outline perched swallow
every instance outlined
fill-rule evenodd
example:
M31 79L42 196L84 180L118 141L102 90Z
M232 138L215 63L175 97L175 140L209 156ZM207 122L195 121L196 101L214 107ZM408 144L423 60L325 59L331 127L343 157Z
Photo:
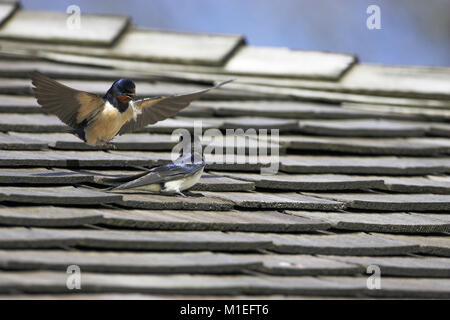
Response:
M205 165L201 143L198 137L195 136L194 141L185 141L190 139L181 140L183 144L182 154L172 163L152 168L145 173L140 173L136 175L126 178L129 182L123 184L108 190L113 191L127 190L148 191L162 193L179 194L184 196L183 191L188 189L195 185L199 180L203 172ZM123 178L119 178L119 181L123 181Z
M217 88L233 80L225 81L213 87L187 94L155 97L134 100L136 89L134 82L129 79L122 79L115 81L103 97L90 93L70 88L36 71L31 74L33 90L38 102L48 113L56 115L63 122L74 129L73 133L88 144L93 146L110 145L110 141L118 134L130 132L173 116L186 107L194 100L212 89Z

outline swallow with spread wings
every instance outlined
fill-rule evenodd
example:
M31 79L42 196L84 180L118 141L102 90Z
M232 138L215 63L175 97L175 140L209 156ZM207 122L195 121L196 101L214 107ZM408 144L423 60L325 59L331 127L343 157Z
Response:
M154 97L135 100L136 87L133 81L125 78L115 81L103 97L91 93L73 89L58 82L39 72L35 71L31 75L33 90L39 104L44 108L47 113L56 115L60 120L72 128L71 132L91 146L112 146L110 142L116 136L139 129L176 115L179 111L187 107L191 102L212 89L217 88L232 81L231 80L220 83L213 87L191 93L177 95Z

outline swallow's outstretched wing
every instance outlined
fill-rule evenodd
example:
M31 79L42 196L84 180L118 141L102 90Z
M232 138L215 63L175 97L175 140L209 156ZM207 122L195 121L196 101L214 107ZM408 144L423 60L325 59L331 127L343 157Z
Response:
M58 82L36 71L31 73L32 84L34 85L33 90L38 102L48 113L56 115L63 122L74 129L78 129L82 127L84 121L89 119L101 111L105 101L100 97L94 94L73 89Z
M120 135L128 132L132 132L146 126L171 117L175 115L180 111L185 108L193 101L197 99L202 95L211 90L222 86L234 80L228 80L210 88L187 94L148 98L134 101L134 105L141 113L136 118L131 120L122 127L118 134Z
M204 166L202 164L196 163L176 164L172 163L167 165L166 165L149 170L148 174L147 174L129 182L123 184L111 189L112 190L117 190L132 189L137 188L143 186L167 182L183 178L192 175L202 168Z

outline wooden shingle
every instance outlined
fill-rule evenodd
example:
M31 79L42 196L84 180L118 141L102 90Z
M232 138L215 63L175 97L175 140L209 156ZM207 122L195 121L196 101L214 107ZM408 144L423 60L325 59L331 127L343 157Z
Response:
M384 139L376 138L366 138L314 136L281 136L279 140L282 145L293 150L304 152L310 150L315 151L335 153L370 155L384 155L407 156L434 156L450 154L450 146L444 141L440 139L420 138L388 138Z
M52 229L34 228L30 229L22 228L0 228L0 248L11 249L42 248L57 248L75 246L86 248L129 250L188 251L254 251L268 248L271 244L270 240L248 234L213 232L187 232L127 231L92 230L80 229Z
M106 193L84 188L64 187L46 187L29 187L25 188L17 187L10 187L2 186L0 189L0 202L26 203L33 204L47 204L51 205L55 204L68 205L66 204L79 205L87 205L107 203L117 203L122 200L122 196L116 194Z
M62 169L57 169L49 170L45 168L23 168L19 169L4 169L0 171L0 184L3 185L24 184L37 185L49 185L53 184L70 185L86 182L93 182L94 180L93 175Z
M342 209L345 207L343 203L335 201L323 201L323 199L301 195L296 193L278 193L274 194L268 193L242 192L213 193L209 192L202 192L205 196L215 197L233 202L237 207L259 209L261 208L266 209L298 209L321 210L337 210Z
M0 125L0 131L32 132L67 132L70 128L60 121L57 117L53 115L35 114L5 114L1 116Z
M350 208L371 210L392 211L438 211L449 212L450 208L450 195L422 194L381 194L369 193L365 194L361 193L345 194L344 193L340 194L337 193L333 194L328 193L316 194L318 193L310 194L307 193L307 195L328 199L345 202Z
M194 275L132 275L83 273L83 293L98 293L111 292L130 293L137 292L149 294L185 295L187 291L192 295L255 295L276 294L289 295L359 297L364 296L381 297L450 298L450 281L446 279L399 279L383 278L384 287L380 290L371 290L367 288L367 277L273 277L257 278L250 276L216 276ZM66 286L66 274L61 272L37 271L30 272L4 272L0 274L0 292L5 293L16 291L28 293L68 293L69 291Z
M115 150L137 150L160 151L171 151L177 142L168 135L148 134L127 134L125 135L114 137L113 143L115 147ZM19 134L13 133L14 136L26 138L33 138L42 141L46 141L51 148L62 150L95 150L108 149L98 146L90 146L76 136L69 133L45 133L41 134L23 133Z
M3 113L25 113L29 114L34 113L43 113L42 108L38 104L34 97L24 96L10 95L6 95L0 94L0 111Z
M326 79L337 80L355 61L355 57L349 55L320 52L313 52L290 50L286 48L274 48L252 47L248 46L242 48L230 59L224 68L227 72L239 74L264 75L321 79Z
M450 68L426 67L415 67L387 66L363 64L357 64L341 79L341 85L344 90L352 92L367 93L378 95L398 96L435 99L438 98L448 99L450 96L450 91L447 84L450 80Z
M273 118L304 119L354 119L367 118L379 116L377 113L346 109L342 108L340 105L324 104L301 101L282 101L198 101L193 103L192 106L212 107L216 115L225 117L246 116L266 117Z
M120 227L155 230L203 230L257 232L277 232L281 233L300 232L323 230L329 228L330 224L311 218L303 218L290 216L274 211L223 211L219 212L209 211L177 211L165 210L157 211L117 210L115 211L110 211L104 214L104 224L115 227Z
M413 107L409 106L378 105L367 104L348 103L343 103L342 106L343 109L347 110L378 113L378 117L388 118L393 117L405 117L411 119L425 120L444 121L450 119L450 110L443 108L434 108L430 107L424 108L421 106L417 106Z
M103 222L104 218L101 211L94 209L87 209L44 206L33 206L31 211L29 207L0 207L0 225L4 225L30 227L68 227L81 226L89 224L95 224Z
M375 265L379 266L382 274L388 276L426 277L432 278L437 277L447 278L450 277L450 259L446 258L420 257L352 257L326 256L327 259L348 263L355 264L362 266L366 269L370 265Z
M257 188L266 189L271 189L297 191L314 191L337 190L360 190L374 188L383 188L384 184L383 179L375 176L371 177L362 176L329 174L318 175L298 174L287 174L265 175L254 173L241 173L213 172L216 174L222 174L236 179L240 179L253 182Z
M305 254L344 255L342 256L353 255L357 256L364 255L376 256L385 255L404 255L419 251L419 246L405 241L393 239L387 237L370 235L363 233L352 233L350 234L316 235L277 235L273 234L269 237L273 241L273 246L272 250L278 253Z
M322 220L331 223L334 228L345 230L369 232L402 233L437 233L450 232L450 223L429 217L426 213L413 215L405 213L383 213L379 214L375 213L343 213L321 212L291 211L286 212L296 216L305 217Z
M365 286L365 279L360 279L359 283L352 282L348 285L343 285L338 282L324 281L311 277L273 277L257 278L250 276L222 276L178 275L130 275L83 273L83 292L87 293L112 292L110 291L125 293L137 292L151 294L159 294L182 295L188 292L192 295L231 295L248 294L253 295L276 294L296 294L336 296L337 295L353 296L363 293ZM69 291L66 286L66 274L61 272L36 271L32 272L1 272L0 277L0 292L7 293L14 291L29 293L65 293ZM436 295L442 292L438 291Z
M396 240L403 241L412 244L420 246L419 252L426 254L446 257L450 257L450 240L448 236L417 236L393 235L389 235L389 238Z
M364 269L355 263L345 263L336 259L329 259L326 257L318 257L310 255L295 255L285 254L279 255L272 254L268 255L247 255L244 257L254 259L262 262L262 266L259 267L262 272L273 275L296 276L316 276L337 275L341 276L346 275L355 275L363 273Z
M15 13L18 8L18 3L14 2L4 2L0 3L0 26L1 26Z
M116 45L110 50L101 54L105 56L151 61L175 63L209 65L222 65L229 56L245 41L243 37L239 35L222 35L174 32L166 32L159 30L133 29L124 35ZM153 45L148 46L149 42Z
M21 10L15 13L13 17L0 29L0 38L27 41L60 42L65 43L75 43L81 45L111 45L121 34L128 25L129 22L127 17L119 16L92 15L83 13L83 17L79 29L75 26L71 30L67 25L67 14L58 12L48 12L26 11Z
M220 197L215 197L215 193L210 196L201 196L201 194L197 192L198 197L188 197L184 198L179 196L144 193L138 193L132 192L128 193L122 192L124 198L120 204L128 208L154 210L204 210L223 211L233 209L233 203L219 198Z
M5 150L36 150L47 149L47 143L44 141L31 138L22 137L0 133L0 149Z
M332 156L280 156L280 160L281 164L280 168L283 172L308 174L312 173L353 174L367 174L390 175L415 175L439 173L446 173L450 172L450 162L448 157L436 158L402 157L390 157L374 156L370 157Z
M385 189L390 190L395 192L406 193L426 193L449 194L450 192L450 180L448 181L441 180L428 177L382 177L384 181Z
M232 192L250 191L255 189L255 184L252 182L245 181L234 179L228 177L217 175L202 175L198 183L189 190L202 191L227 192Z
M0 166L7 167L44 167L75 168L98 167L103 168L135 166L152 166L158 164L170 162L170 154L164 155L154 154L150 153L140 154L140 157L136 158L135 154L97 151L87 151L83 152L69 151L9 151L0 153ZM167 159L161 162L161 157Z
M349 103L380 105L416 107L422 107L443 108L448 109L450 106L450 101L446 100L432 99L425 99L398 97L377 96L373 95L338 92L334 92L326 90L318 90L304 89L285 87L275 87L268 85L257 85L242 83L233 83L228 86L236 90L248 91L255 94L257 93L261 95L272 95L273 99L279 100L295 98L301 100L311 100L321 102L334 103L338 103L342 102Z
M341 136L364 137L412 137L423 136L428 126L411 122L407 122L388 120L371 119L351 120L344 119L346 120L301 120L299 123L301 133L302 132L310 134L328 136Z
M112 252L100 252L90 251L86 252L68 251L47 251L43 250L23 251L0 251L0 268L11 270L65 270L68 265L78 265L85 272L110 273L146 273L169 274L173 273L208 274L220 274L241 273L247 270L260 269L262 263L254 259L249 259L242 255L238 256L206 252L192 253L134 253Z
M5 22L4 4L0 4L0 259L0 297L63 298L125 297L148 298L219 298L223 296L253 298L355 297L360 298L450 298L449 282L450 178L449 74L449 68L371 66L357 63L356 57L344 54L246 46L242 36L201 34L127 28L128 18L83 14L81 32L65 28L66 14L19 11ZM135 80L137 98L193 92L232 78L236 81L207 94L174 117L112 140L117 149L91 147L67 132L69 128L52 115L47 115L32 95L29 73L37 69L66 85L103 96L114 81L122 77ZM212 128L219 137L229 129L280 129L280 137L246 132L248 141L236 140L237 132L225 139L203 140L206 168L199 182L183 196L143 192L106 190L131 176L174 160L177 155L171 150L178 141L169 134L182 127L192 132L196 122L201 121L203 133ZM74 295L66 286L68 264L81 266L83 294ZM370 264L381 268L381 290L371 290L368 286ZM220 147L230 153L223 157ZM46 17L56 17L38 24ZM269 145L265 154L263 144Z

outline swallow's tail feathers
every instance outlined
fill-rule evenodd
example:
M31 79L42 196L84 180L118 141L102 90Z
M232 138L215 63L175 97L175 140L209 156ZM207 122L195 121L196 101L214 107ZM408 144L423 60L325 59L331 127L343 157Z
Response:
M37 71L35 71L30 74L32 81L34 94L38 102L44 109L48 113L56 115L63 122L73 128L76 129L80 128L83 121L87 119L99 110L98 109L104 105L104 100L100 97L94 94L73 89L60 83Z
M128 189L130 184L138 180L142 177L146 175L148 175L151 170L152 169L132 175L131 175L115 178L108 178L103 180L103 182L109 184L113 184L113 185L105 189L102 190L106 191L110 191Z
M222 82L212 87L191 93L188 94L176 95L161 97L148 98L134 101L133 105L138 111L139 115L124 125L119 132L120 135L128 132L132 132L143 127L174 116L180 111L190 105L191 102L197 99L202 95L213 89L218 88L234 80L227 80L229 81Z

